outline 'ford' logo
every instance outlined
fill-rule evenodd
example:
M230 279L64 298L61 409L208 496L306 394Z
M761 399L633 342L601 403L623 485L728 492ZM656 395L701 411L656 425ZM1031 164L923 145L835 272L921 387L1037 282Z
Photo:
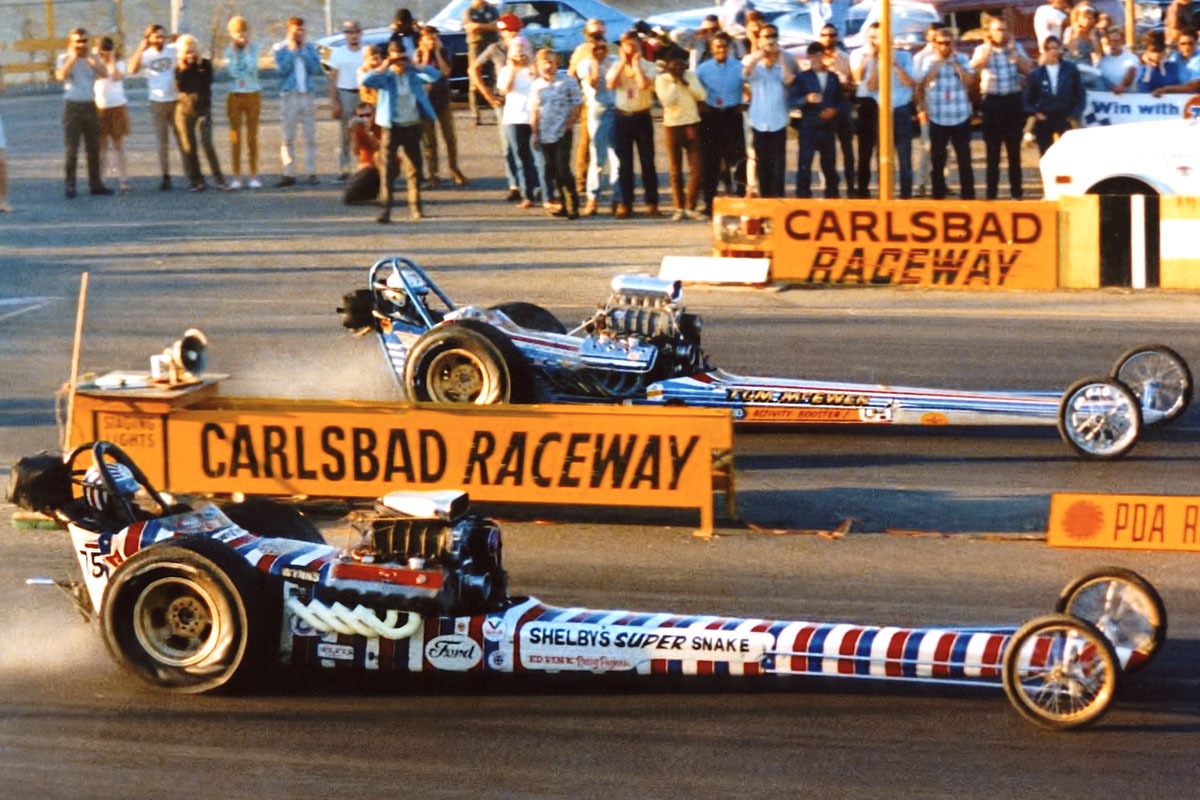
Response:
M479 644L467 637L458 635L447 635L434 638L425 644L425 657L434 668L449 671L466 671L478 665L482 657L482 649Z

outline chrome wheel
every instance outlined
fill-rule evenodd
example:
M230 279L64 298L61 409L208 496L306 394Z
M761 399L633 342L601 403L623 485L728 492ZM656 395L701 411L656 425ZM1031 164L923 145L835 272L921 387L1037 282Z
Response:
M1193 380L1189 367L1181 356L1169 348L1159 345L1148 345L1136 348L1123 355L1114 365L1112 376L1130 389L1139 400L1144 422L1151 425L1170 422L1183 413L1191 402L1193 391Z
M1160 596L1150 583L1133 571L1117 567L1106 567L1085 574L1066 587L1061 594L1057 606L1058 611L1092 623L1111 642L1123 664L1123 671L1127 673L1141 669L1156 655L1167 636L1167 614Z
M1096 459L1112 459L1124 455L1135 445L1140 435L1141 421L1139 403L1132 393L1120 383L1108 378L1088 378L1075 383L1064 393L1059 410L1059 430L1065 441L1082 457Z

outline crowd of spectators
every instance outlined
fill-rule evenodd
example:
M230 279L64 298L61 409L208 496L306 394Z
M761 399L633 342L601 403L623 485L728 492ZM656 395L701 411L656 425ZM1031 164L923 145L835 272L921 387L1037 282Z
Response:
M814 0L814 41L793 54L781 48L778 31L752 9L735 19L711 15L694 31L667 39L636 30L611 33L599 19L587 22L584 40L564 66L551 50L534 51L516 15L501 13L485 0L473 0L463 15L469 57L469 110L476 123L489 105L500 125L496 168L507 176L506 199L571 220L609 208L616 219L633 217L639 173L645 215L661 218L653 108L659 105L675 221L706 218L720 187L730 196L785 197L789 127L798 143L795 197L813 197L813 161L818 159L824 197L869 198L877 163L881 66L878 22L867 26L860 47L848 51L841 43L846 21L844 3ZM987 18L982 40L968 47L941 23L928 26L925 48L913 53L895 48L890 65L892 127L899 197L946 198L948 155L955 155L960 198L976 197L969 142L977 128L985 144L985 198L999 198L1004 159L1009 198L1022 199L1021 146L1031 138L1042 153L1080 118L1085 107L1084 68L1111 92L1200 93L1200 57L1196 51L1197 14L1190 0L1172 0L1163 29L1145 34L1137 54L1125 51L1123 31L1087 1L1049 0L1034 14L1035 54L1013 39L1003 19ZM344 43L327 54L328 76L299 16L287 19L285 38L270 48L280 95L281 159L277 188L317 183L316 104L320 80L326 80L331 116L338 121L337 161L347 203L383 203L379 222L389 222L403 159L410 219L422 218L421 190L440 186L439 137L450 181L468 184L459 166L449 81L452 61L435 28L420 25L406 9L398 10L387 46L363 46L357 21L343 24ZM130 129L123 80L134 76L147 81L149 114L157 145L163 192L172 189L170 139L174 138L191 191L261 189L258 137L261 113L260 49L243 16L228 21L228 45L215 65L188 34L171 41L161 24L147 28L126 63L109 37L92 43L85 29L73 29L55 70L64 92L65 196L76 197L79 144L85 150L88 192L113 194L103 179L114 173L119 193L129 191L124 140ZM212 139L214 76L226 70L231 172L227 181ZM3 128L0 123L0 212L8 211Z

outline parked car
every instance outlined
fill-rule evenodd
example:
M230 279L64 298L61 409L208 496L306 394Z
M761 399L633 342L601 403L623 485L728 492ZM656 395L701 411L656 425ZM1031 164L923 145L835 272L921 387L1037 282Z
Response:
M1041 157L1040 168L1046 200L1088 194L1200 195L1200 121L1179 119L1092 127L1068 131Z
M892 39L896 47L908 50L919 50L925 45L925 31L931 23L941 21L941 15L934 4L909 0L891 0ZM847 31L843 41L849 49L862 45L865 30L880 19L881 4L868 0L851 6L847 19Z
M654 27L669 31L680 29L695 30L707 15L715 14L723 18L728 12L721 3L710 4L690 9L659 14L646 18L646 22ZM765 0L761 2L754 2L752 8L761 13L766 21L774 23L775 19L787 13L801 11L807 15L807 4L796 0Z
M794 55L802 57L808 44L815 40L810 5L792 1L775 3L755 3L755 9L763 13L765 19L779 30L781 46ZM932 22L939 21L942 17L932 4L911 0L892 0L893 39L898 45L912 50L923 46L925 28ZM850 48L861 46L863 28L879 19L880 5L873 0L865 0L849 7L844 43ZM649 24L669 31L679 29L695 30L707 15L720 12L720 6L709 5L688 10L657 15L647 18Z
M613 40L636 23L636 19L597 0L520 0L499 4L500 13L513 13L523 21L522 35L536 48L550 47L565 57L584 41L584 28L588 19L597 18L604 21ZM452 89L465 92L467 85L467 46L462 24L462 13L469 5L471 0L454 0L425 23L437 28L450 57L452 67L451 82ZM365 45L385 44L393 33L389 26L364 29L361 42ZM323 60L327 62L329 51L345 43L344 35L339 33L316 40Z

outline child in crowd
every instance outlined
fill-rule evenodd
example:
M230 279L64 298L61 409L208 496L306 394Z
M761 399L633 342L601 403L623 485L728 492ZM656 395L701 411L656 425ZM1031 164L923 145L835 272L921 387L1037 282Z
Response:
M582 100L578 82L573 78L558 74L558 55L552 50L544 48L537 51L536 62L537 77L530 88L530 119L532 144L541 149L544 157L545 171L544 184L549 185L552 179L556 182L563 201L562 207L551 212L553 216L565 217L573 220L579 218L579 204L576 180L572 172L572 154L573 128L579 118Z

